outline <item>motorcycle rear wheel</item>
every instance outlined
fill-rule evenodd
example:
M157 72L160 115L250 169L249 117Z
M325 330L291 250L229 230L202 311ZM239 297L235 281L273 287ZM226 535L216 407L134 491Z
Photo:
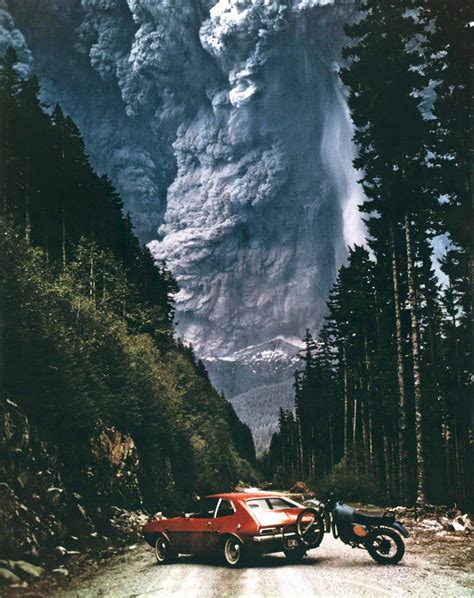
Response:
M403 558L405 547L403 540L399 534L391 528L380 527L371 531L366 541L365 545L371 557L377 562L384 565L391 564L396 564Z

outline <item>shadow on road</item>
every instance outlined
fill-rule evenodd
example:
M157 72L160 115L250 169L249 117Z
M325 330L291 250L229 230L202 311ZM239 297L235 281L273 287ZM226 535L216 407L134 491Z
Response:
M333 568L338 569L342 567L346 568L365 568L384 569L384 566L376 563L367 555L367 560L352 559L349 553L345 559L344 555L340 558L336 558L329 556L319 555L321 556L310 555L306 556L300 563L296 564L291 563L283 556L273 554L252 558L248 560L242 565L241 569L260 569L305 567L322 565L326 568ZM190 566L195 565L199 567L221 568L227 571L231 570L222 564L218 559L207 556L185 555L180 555L175 562L167 566L180 565L186 565ZM404 568L407 564L399 563L396 568ZM155 562L152 566L162 567Z

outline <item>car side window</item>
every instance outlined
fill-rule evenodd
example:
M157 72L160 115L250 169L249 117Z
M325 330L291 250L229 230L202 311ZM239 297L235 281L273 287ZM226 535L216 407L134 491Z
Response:
M232 515L236 512L232 504L229 500L225 500L223 499L220 504L217 512L216 517L222 517Z
M214 517L215 510L219 499L213 498L207 498L202 500L199 506L199 510L191 515L194 518L201 518L206 519Z

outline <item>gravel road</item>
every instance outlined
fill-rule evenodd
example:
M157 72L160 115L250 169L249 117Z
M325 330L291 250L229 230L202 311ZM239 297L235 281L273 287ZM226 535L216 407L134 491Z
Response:
M365 551L353 549L327 535L320 548L310 552L301 565L288 564L283 554L270 555L260 558L246 568L233 570L192 557L180 557L176 563L162 566L156 564L150 547L141 545L101 563L97 570L77 577L66 589L54 594L55 598L92 598L96 597L117 598L157 597L192 598L250 598L360 597L455 597L474 596L473 576L464 569L437 561L426 547L420 548L409 538L404 559L400 565L389 567L376 564Z

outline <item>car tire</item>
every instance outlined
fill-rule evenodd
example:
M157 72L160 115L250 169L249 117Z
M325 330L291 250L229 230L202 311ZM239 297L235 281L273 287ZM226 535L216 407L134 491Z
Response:
M305 548L299 547L298 548L288 549L284 549L284 553L289 563L296 564L301 563L307 552Z
M225 565L232 568L236 568L240 567L243 563L244 559L244 545L239 539L234 536L228 536L223 539L221 552L223 561Z
M154 546L155 557L157 561L157 563L161 565L170 563L174 561L177 555L172 548L170 543L168 539L162 534L158 534L155 539Z

